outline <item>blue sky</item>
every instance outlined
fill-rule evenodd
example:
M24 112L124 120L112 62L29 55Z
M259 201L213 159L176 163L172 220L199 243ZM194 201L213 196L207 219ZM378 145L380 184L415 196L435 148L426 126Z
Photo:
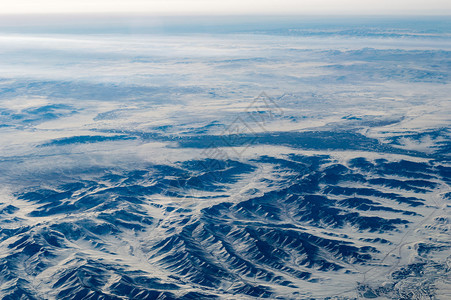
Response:
M447 0L342 0L232 0L225 1L220 0L17 0L13 1L3 1L0 5L0 14L80 13L143 13L163 15L210 14L329 14L410 14L447 15L451 14L451 1Z

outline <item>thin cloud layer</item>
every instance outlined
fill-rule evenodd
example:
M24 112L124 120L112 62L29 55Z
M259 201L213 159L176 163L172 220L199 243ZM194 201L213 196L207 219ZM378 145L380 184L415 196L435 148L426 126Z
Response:
M44 0L33 1L25 0L3 2L0 14L43 13L97 13L101 12L120 13L128 12L170 15L187 14L213 14L218 15L233 14L353 14L430 14L445 15L451 13L451 5L449 1L443 0L433 0L429 1L415 0L410 1L370 0L365 1L353 0L304 0L300 1L292 0L264 0L260 1L252 0L243 1L235 0L225 1L215 0L211 1L201 0L191 0L187 1L175 0L164 1L160 0L143 1L139 0L126 1L122 0L111 1L101 0L91 0L66 1Z

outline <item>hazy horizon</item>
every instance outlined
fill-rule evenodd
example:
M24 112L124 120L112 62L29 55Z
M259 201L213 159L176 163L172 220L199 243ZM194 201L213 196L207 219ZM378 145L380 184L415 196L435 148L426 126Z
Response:
M408 28L416 28L417 32L430 33L438 32L447 33L451 25L451 19L447 16L385 16L369 15L353 16L335 15L331 16L321 15L252 15L194 16L190 15L176 16L160 16L145 14L95 14L83 13L85 14L17 15L8 15L0 18L0 33L40 33L89 34L120 33L131 34L154 33L236 33L257 32L261 33L288 28L297 30L302 29L315 30L327 27L335 30L346 28L381 28L387 26L397 30L404 30Z

